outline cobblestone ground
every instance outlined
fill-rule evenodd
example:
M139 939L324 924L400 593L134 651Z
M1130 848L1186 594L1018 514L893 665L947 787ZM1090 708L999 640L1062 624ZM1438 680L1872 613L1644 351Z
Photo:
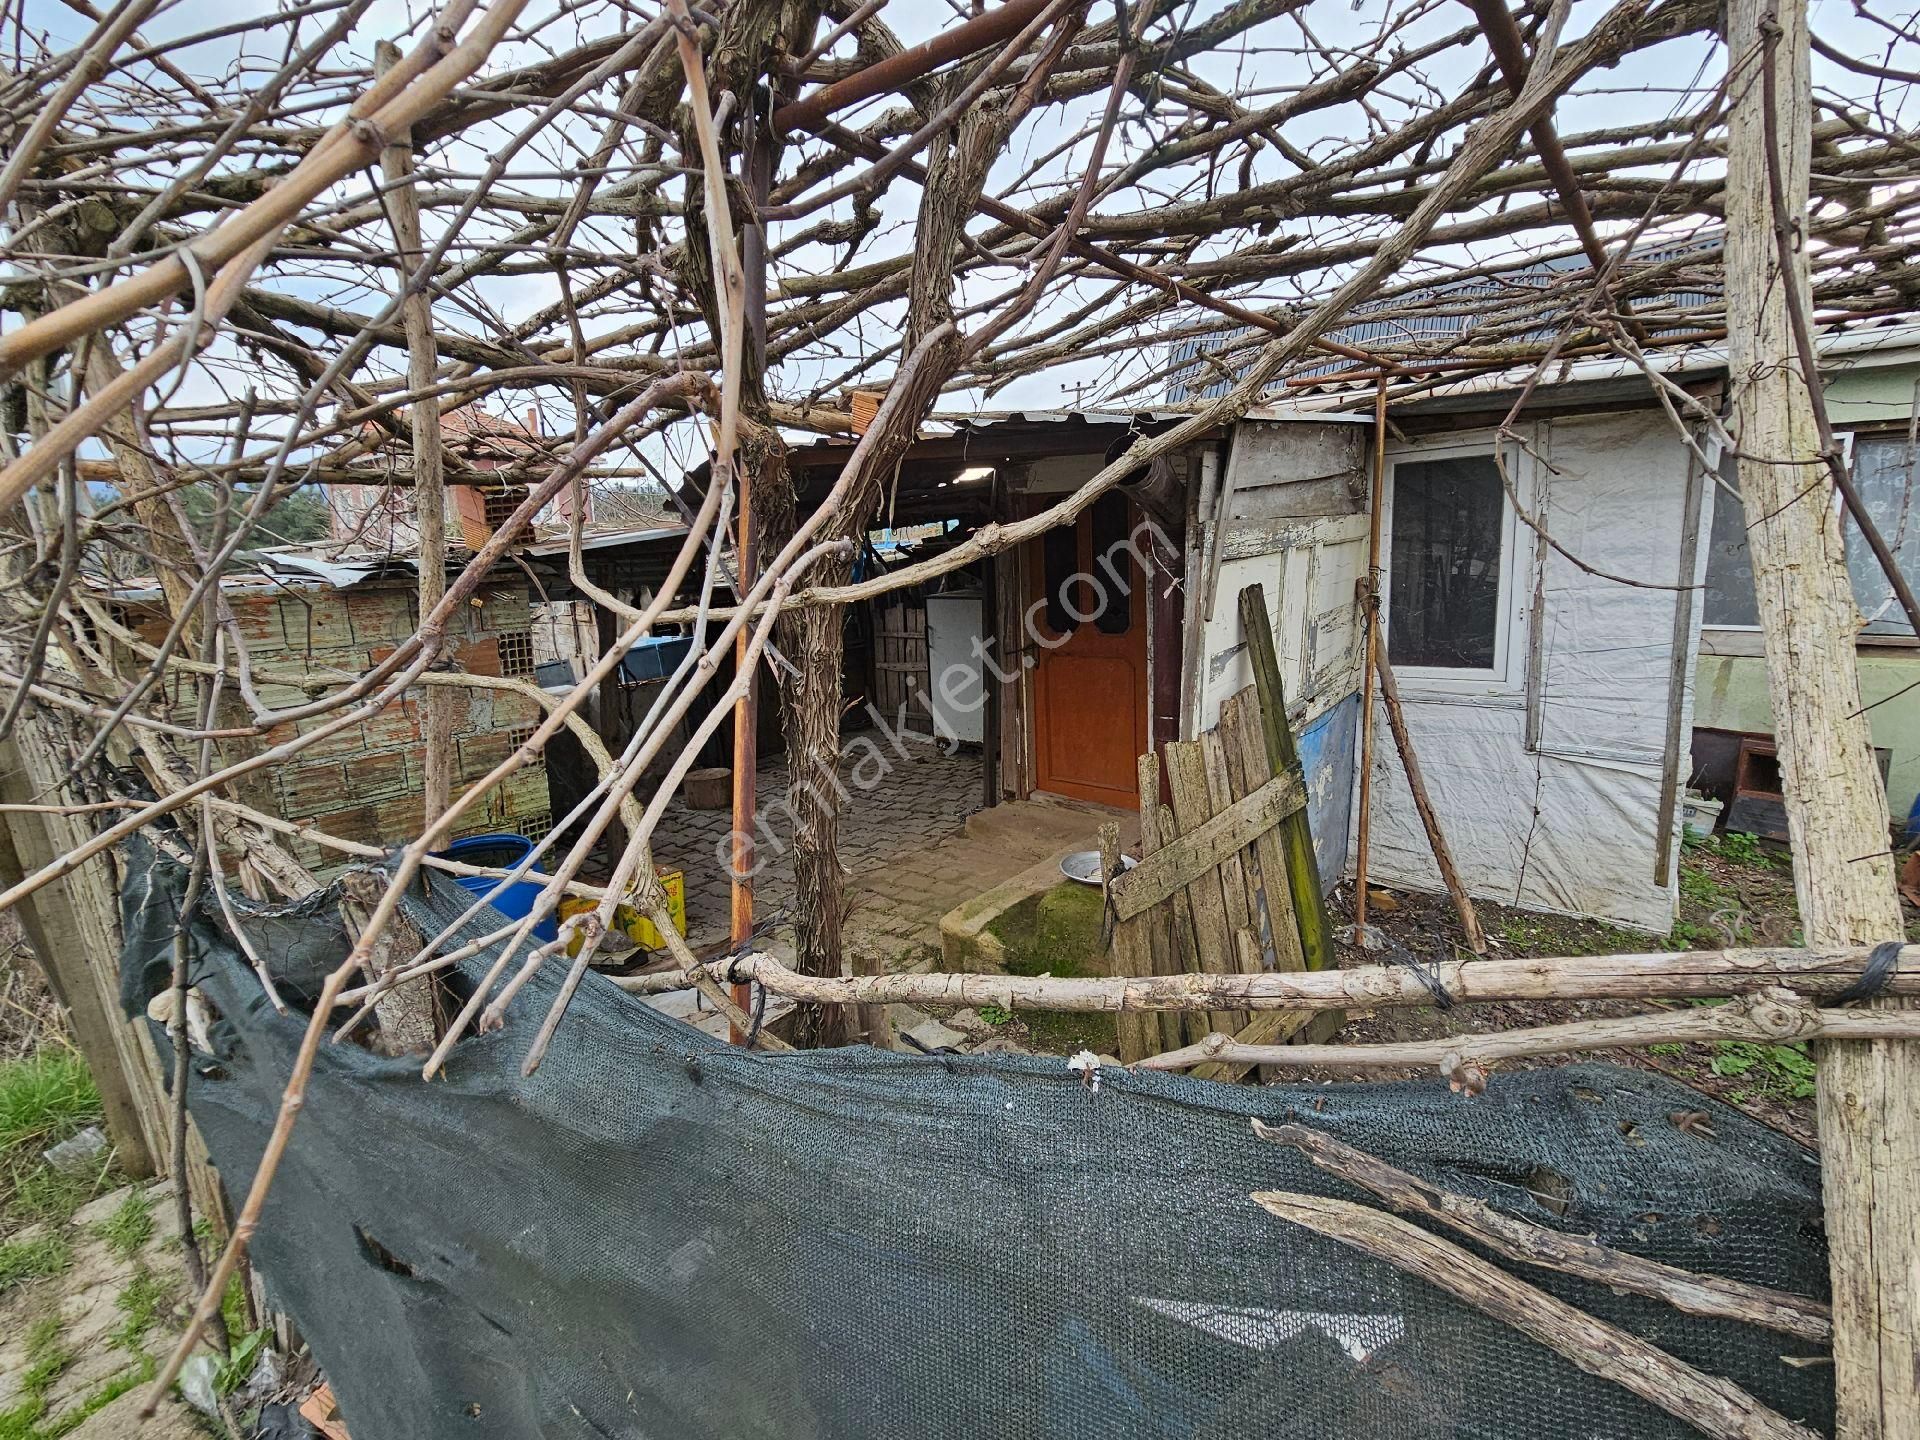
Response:
M839 854L850 876L849 944L858 947L873 930L876 945L938 944L937 921L951 907L1003 876L980 883L975 864L897 866L888 863L958 832L968 815L981 808L982 758L974 751L947 756L937 744L908 741L908 756L888 751L891 769L869 790L851 784L840 827ZM729 879L724 860L732 820L728 811L695 811L678 802L665 815L653 845L657 863L684 871L690 943L698 950L724 942L728 934ZM778 805L789 789L789 771L783 758L760 767L757 790L773 841L758 837L764 864L755 881L756 915L766 920L788 910L794 899L790 814ZM782 920L763 941L777 955L792 957L792 925Z
M190 1307L181 1246L172 1219L169 1187L130 1186L96 1199L63 1220L45 1220L7 1237L0 1259L15 1258L15 1274L0 1265L0 1437L34 1440L59 1435L75 1440L189 1440L211 1434L186 1407L169 1397L153 1420L142 1422L136 1413L156 1364L171 1350ZM35 1278L20 1279L17 1258L24 1255L43 1256Z

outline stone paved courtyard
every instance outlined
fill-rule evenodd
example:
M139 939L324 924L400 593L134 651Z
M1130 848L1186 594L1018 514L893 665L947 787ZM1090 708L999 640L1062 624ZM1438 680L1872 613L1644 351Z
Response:
M982 758L976 751L948 755L935 743L909 740L907 757L889 750L890 770L869 790L851 783L840 827L839 854L850 876L849 943L859 939L870 923L905 945L912 937L936 945L938 916L977 890L980 877L957 865L954 873L930 878L921 864L904 873L887 862L959 831L967 816L982 808ZM724 943L728 934L730 880L725 865L731 822L729 811L694 810L676 801L655 835L656 862L684 871L689 939L696 951ZM783 757L759 768L759 799L776 844L759 841L764 864L755 880L756 918L764 922L789 909L794 895L790 818L777 803L788 792L789 772ZM766 938L767 947L786 958L792 954L791 923L780 923Z
M938 968L941 952L940 919L950 911L1063 849L1091 846L1104 811L1070 802L1038 799L982 810L982 761L977 753L948 754L930 743L914 743L908 756L889 755L894 762L882 781L865 790L851 783L840 829L839 856L848 873L843 956L855 969L894 972ZM684 871L690 943L701 953L724 948L728 937L730 896L726 858L731 812L694 810L676 802L655 834L656 861ZM787 913L794 900L790 818L773 802L788 791L788 768L782 759L758 770L759 797L777 843L756 879L756 918L772 924L756 945L791 964L795 934ZM727 1033L724 1021L690 990L653 997L654 1005L718 1036ZM775 1001L770 1018L789 1007Z

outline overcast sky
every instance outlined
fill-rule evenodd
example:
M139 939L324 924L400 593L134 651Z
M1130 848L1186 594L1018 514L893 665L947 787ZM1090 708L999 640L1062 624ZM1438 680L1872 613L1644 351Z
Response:
M1296 19L1268 22L1232 49L1203 57L1195 66L1212 84L1253 104L1315 80L1322 63L1304 52L1299 25L1334 50L1375 34L1388 15L1384 0L1313 0ZM1565 134L1683 111L1720 78L1725 59L1706 41L1689 39L1666 44L1621 68L1592 77L1560 106L1557 121ZM1376 96L1371 117L1356 106L1317 112L1285 134L1310 153L1331 150L1424 109L1484 63L1485 56L1463 52L1426 67L1432 91L1405 81ZM1072 363L1015 382L986 402L996 407L1058 405L1143 372L1151 359L1146 344L1131 360ZM854 356L895 339L898 311L882 308L781 370L775 388L794 395L831 380ZM577 117L534 144L516 161L509 185L536 193L566 193L572 186L564 173L597 136L599 121ZM172 53L175 62L196 74L254 83L276 68L283 29L269 52L266 37L218 38ZM1022 128L997 170L993 189L1011 183L1094 115L1105 96L1096 95L1043 113ZM347 263L273 269L263 283L354 309L376 309L381 300L366 271ZM468 298L510 321L530 315L557 298L556 279L545 274L481 280L468 288ZM405 0L376 0L347 49L364 61L377 39L415 35L432 8ZM142 31L149 43L193 34L233 19L235 0L177 0ZM1814 26L1826 39L1877 56L1884 53L1885 33L1856 18L1850 0L1814 0ZM881 17L909 44L958 21L946 0L891 0ZM903 252L911 246L916 186L897 180L881 207L887 221L864 260ZM452 184L476 174L507 131L504 124L429 156ZM56 0L26 0L28 24L47 31L56 50L81 39L89 23ZM1411 46L1470 24L1466 6L1433 2L1395 40ZM1176 116L1143 114L1136 103L1117 138L1115 156L1139 153L1162 138ZM181 392L182 401L206 400L260 378L257 369L236 363L228 350L226 371L196 375ZM595 4L556 30L552 44L572 43L612 29L618 12ZM1152 187L1104 197L1099 208L1116 214L1170 203L1169 177L1156 177ZM1275 283L1240 298L1270 302L1294 302L1340 277L1317 274ZM1071 151L1048 162L1028 197L1054 193L1084 170L1085 156ZM827 270L840 254L814 248L784 258L779 274ZM1577 0L1562 40L1578 36L1606 9L1605 0ZM1018 272L1003 271L969 278L962 299L989 294L1009 284ZM497 71L540 58L543 52L523 42L503 48L488 69ZM1255 183L1289 173L1287 163L1268 146L1251 172ZM1089 299L1099 286L1084 281L1064 288L1053 304L1055 314ZM485 333L484 319L442 304L440 323ZM1227 0L1196 0L1178 19L1189 24L1216 12ZM1484 261L1493 254L1465 250L1428 258L1441 263ZM534 0L528 12L537 19L555 14L555 0ZM634 319L631 313L590 322L595 333ZM859 122L887 102L876 101L842 118ZM365 180L355 180L340 193L366 197ZM429 237L446 211L428 216ZM303 35L313 35L323 21L308 20ZM968 397L953 397L945 408L964 407ZM550 386L539 398L555 404Z

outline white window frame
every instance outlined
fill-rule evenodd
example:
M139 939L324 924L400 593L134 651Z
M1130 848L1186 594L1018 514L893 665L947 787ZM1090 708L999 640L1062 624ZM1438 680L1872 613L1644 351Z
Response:
M1512 501L1503 495L1500 569L1494 663L1489 669L1395 665L1395 676L1407 692L1440 696L1516 696L1524 694L1529 587L1521 583L1532 549L1522 543L1532 532L1521 529ZM1503 442L1491 431L1432 442L1417 442L1388 450L1382 512L1381 647L1387 647L1392 603L1392 547L1394 504L1398 469L1401 464L1501 455L1521 505L1531 508L1535 486L1534 463L1527 447L1512 440Z

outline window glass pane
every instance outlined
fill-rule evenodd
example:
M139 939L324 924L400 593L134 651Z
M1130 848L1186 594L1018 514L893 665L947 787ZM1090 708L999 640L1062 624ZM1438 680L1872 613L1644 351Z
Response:
M1920 507L1920 486L1916 486L1916 472L1920 470L1920 453L1902 436L1859 436L1854 443L1853 479L1857 492L1910 585L1920 583ZM1847 560L1855 596L1869 634L1910 635L1914 633L1877 559L1849 515L1843 522Z
M1056 526L1043 536L1043 580L1046 603L1046 622L1050 631L1058 635L1070 634L1076 627L1076 621L1068 612L1069 604L1081 614L1087 613L1085 596L1079 592L1083 587L1078 578L1078 534L1076 525Z
M1853 448L1853 477L1857 491L1911 583L1920 577L1920 453L1910 454L1905 436L1856 436ZM1703 616L1705 626L1758 626L1758 620L1743 509L1737 499L1722 489L1716 496ZM1854 597L1868 634L1905 635L1913 633L1879 564L1848 514L1841 521ZM1734 484L1735 466L1731 456L1723 466L1723 478Z
M1096 499L1091 510L1090 522L1096 573L1105 598L1095 626L1104 634L1125 634L1132 627L1131 572L1125 547L1128 537L1129 505L1125 495L1115 490L1109 490ZM1110 558L1107 566L1100 563L1103 557Z
M1504 495L1495 461L1489 456L1400 463L1394 470L1387 655L1394 665L1491 670L1495 664L1499 615Z
M1745 510L1737 494L1716 486L1701 620L1704 626L1757 627L1759 623L1746 530ZM1724 454L1719 471L1728 488L1738 489L1737 459L1732 452Z

